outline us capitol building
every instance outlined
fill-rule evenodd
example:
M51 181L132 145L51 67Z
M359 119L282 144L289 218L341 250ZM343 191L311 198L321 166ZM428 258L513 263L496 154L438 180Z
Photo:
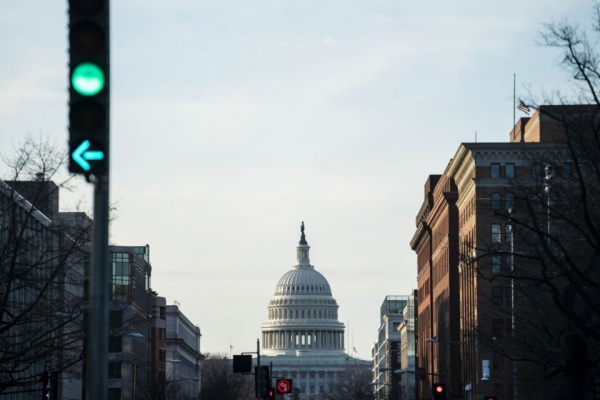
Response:
M307 243L302 222L300 243L297 247L297 263L283 275L277 284L274 295L268 306L268 321L262 325L261 365L272 363L272 377L280 376L293 379L293 387L300 389L303 398L311 398L318 399L320 393L327 393L340 373L351 367L371 370L371 361L354 358L345 353L345 325L338 321L338 305L332 294L328 280L310 264L309 253L310 247Z

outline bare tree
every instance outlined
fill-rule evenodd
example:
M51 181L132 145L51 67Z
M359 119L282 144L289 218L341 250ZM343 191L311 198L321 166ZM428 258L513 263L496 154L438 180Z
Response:
M6 180L0 180L0 394L38 388L43 377L47 376L47 372L63 373L79 381L79 390L81 383L81 360L83 356L83 294L84 290L83 265L86 259L89 236L90 220L84 213L60 213L58 209L58 188L67 188L71 178L66 178L59 186L50 180L56 175L65 159L64 154L57 147L43 138L28 137L23 143L16 147L14 157L1 157L11 172Z
M343 372L338 374L337 379L328 392L324 397L327 400L374 400L373 390L373 386L371 385L372 377L371 371L363 368L352 367L347 369Z
M220 399L223 400L246 400L255 399L254 386L254 379L253 375L242 375L233 373L232 359L229 359L225 353L206 353L202 368L202 381L200 398L204 400Z
M514 179L511 190L514 195L513 209L496 212L512 226L512 244L509 253L492 252L485 257L509 255L510 267L489 278L514 282L516 303L505 311L505 323L495 336L488 335L487 346L514 363L513 378L517 383L514 390L523 398L590 399L600 395L600 121L600 57L594 36L600 35L600 4L595 3L591 30L565 19L544 25L541 35L541 44L562 50L561 65L570 76L573 90L568 94L557 92L538 101L530 100L530 108L535 108L546 125L547 143L538 144L529 161L534 169L530 179ZM511 317L515 318L513 331Z

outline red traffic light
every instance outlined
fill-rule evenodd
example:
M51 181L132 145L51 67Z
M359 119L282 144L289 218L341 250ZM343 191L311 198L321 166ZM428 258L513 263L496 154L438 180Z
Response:
M292 388L292 379L278 379L276 383L276 389L278 394L286 394L291 392Z
M433 396L434 400L445 400L446 398L445 384L443 383L434 383L432 387Z

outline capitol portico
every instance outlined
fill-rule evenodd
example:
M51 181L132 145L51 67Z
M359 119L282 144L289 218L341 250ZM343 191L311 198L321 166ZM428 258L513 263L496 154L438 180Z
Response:
M354 358L345 353L345 325L338 321L338 305L332 294L328 280L310 264L309 252L310 248L307 242L302 222L300 242L297 247L297 263L283 275L277 284L274 295L268 306L268 321L262 325L261 364L273 363L273 375L294 379L294 387L299 388L304 398L311 396L318 399L318 394L328 392L339 373L350 367L370 369L370 361Z

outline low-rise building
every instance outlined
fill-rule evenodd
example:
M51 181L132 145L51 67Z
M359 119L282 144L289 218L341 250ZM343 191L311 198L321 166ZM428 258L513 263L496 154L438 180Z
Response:
M200 328L192 323L183 313L180 309L179 305L166 305L166 355L167 361L166 370L167 390L177 392L177 399L183 399L189 398L198 399L201 387L201 370L203 357L200 345L201 333Z

